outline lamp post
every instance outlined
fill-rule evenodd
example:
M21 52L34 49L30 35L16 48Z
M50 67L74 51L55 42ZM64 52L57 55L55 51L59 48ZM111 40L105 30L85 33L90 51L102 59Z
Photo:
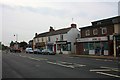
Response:
M14 34L16 41L17 43L18 39L18 34Z

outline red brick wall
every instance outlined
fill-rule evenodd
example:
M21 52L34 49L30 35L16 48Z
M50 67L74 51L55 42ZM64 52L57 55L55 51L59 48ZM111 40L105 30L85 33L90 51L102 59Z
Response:
M76 54L78 55L83 54L83 43L77 43L76 46Z
M81 37L83 38L87 37L85 38L90 37L98 37L99 36L100 37L101 36L112 35L114 32L114 26L113 25L109 25L107 26L103 26L91 27L82 28L81 31ZM102 32L101 28L103 27L106 27L107 29L107 34L105 34L103 35ZM93 35L93 29L97 29L98 31L98 35ZM90 36L86 36L85 30L86 32L86 30L90 30Z

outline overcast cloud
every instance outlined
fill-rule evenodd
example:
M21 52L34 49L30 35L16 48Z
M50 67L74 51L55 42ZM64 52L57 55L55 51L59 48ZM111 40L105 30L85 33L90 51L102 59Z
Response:
M73 22L77 24L77 28L83 27L89 25L91 25L91 21L94 21L102 19L107 18L113 17L118 15L118 0L114 0L117 2L112 2L113 1L111 0L103 0L103 2L98 1L100 0L90 0L93 2L87 2L89 0L87 0L84 2L78 2L78 0L75 0L74 2L66 0L66 2L44 2L49 0L44 0L46 1L42 2L39 0L2 0L4 1L0 2L0 12L1 10L0 16L2 19L0 17L0 26L2 26L2 28L0 28L1 31L2 29L2 38L0 38L5 45L9 45L9 44L12 40L14 41L16 40L14 36L12 35L17 34L18 34L18 41L27 41L27 42L32 39L33 39L35 33L47 32L48 31L50 26L52 26L56 29L60 29L62 28L69 27L72 22L72 18L74 18L74 20ZM111 1L111 2L104 2L105 1Z

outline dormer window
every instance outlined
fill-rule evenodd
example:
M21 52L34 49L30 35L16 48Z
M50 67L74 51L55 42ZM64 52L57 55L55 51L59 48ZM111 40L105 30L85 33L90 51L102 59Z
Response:
M90 34L90 30L86 30L85 33L86 36L89 36Z
M97 29L93 29L93 35L98 35L98 30Z
M107 28L105 27L103 28L102 29L102 34L107 34Z

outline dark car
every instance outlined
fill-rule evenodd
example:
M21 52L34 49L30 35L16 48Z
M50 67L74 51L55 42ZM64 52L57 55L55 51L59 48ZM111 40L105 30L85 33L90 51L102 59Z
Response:
M55 55L56 53L48 49L44 49L43 51L42 49L42 54L51 55Z
M39 49L35 49L33 50L34 54L42 54L42 51Z

